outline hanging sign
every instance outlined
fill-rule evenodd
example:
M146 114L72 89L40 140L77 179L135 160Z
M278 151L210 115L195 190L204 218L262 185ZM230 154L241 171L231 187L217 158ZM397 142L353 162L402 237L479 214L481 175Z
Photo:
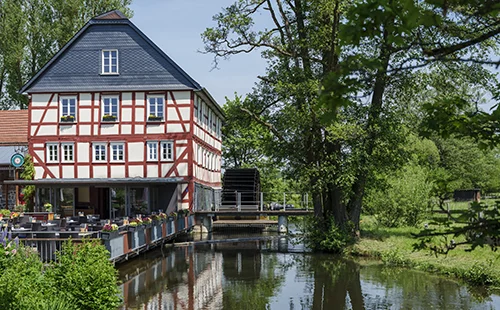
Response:
M11 157L11 165L17 168L21 167L24 163L24 156L21 154L17 154L19 153L15 154Z

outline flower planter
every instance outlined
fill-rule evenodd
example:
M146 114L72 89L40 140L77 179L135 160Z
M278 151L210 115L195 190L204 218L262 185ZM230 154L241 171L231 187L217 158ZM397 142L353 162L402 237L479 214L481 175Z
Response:
M110 254L110 258L113 259L117 258L123 255L124 253L124 235L119 233L118 231L113 231L115 232L101 232L101 237L103 240L104 245L109 252ZM105 235L110 238L109 239L105 239Z
M149 116L148 119L149 122L159 122L163 120L163 117L153 116Z
M172 235L175 231L175 226L173 218L172 220L169 220L166 225L167 225L167 236L170 235Z
M155 242L161 239L162 239L162 230L163 224L158 223L157 225L153 225L151 229L151 241Z
M177 222L177 224L176 231L179 232L185 229L185 222L183 217L178 217Z
M129 231L128 233L129 249L131 250L135 250L142 247L146 245L145 228L145 227L141 225L142 226L137 226L135 231Z
M111 231L109 232L101 231L101 239L106 240L114 239L115 238L119 236L119 231Z
M75 120L76 119L72 116L63 116L60 118L60 122L69 123L73 123Z
M102 121L105 122L115 122L117 121L117 117L115 116L111 116L107 115L109 116L103 116Z

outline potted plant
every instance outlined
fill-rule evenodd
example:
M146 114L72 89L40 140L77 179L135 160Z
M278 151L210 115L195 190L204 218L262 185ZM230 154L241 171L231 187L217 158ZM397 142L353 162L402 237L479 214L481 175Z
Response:
M101 231L101 238L105 240L109 240L117 237L118 235L119 237L119 231L118 233L119 228L117 224L107 224L105 225L104 225Z
M109 122L113 122L117 120L117 117L115 115L105 114L104 114L102 118L103 121Z
M52 212L52 208L53 208L52 204L47 202L47 203L44 204L44 209L45 207L46 212L50 212L48 213Z
M148 117L148 121L162 121L163 119L163 117L154 115L155 114L150 114Z
M75 121L75 117L72 115L63 115L65 116L61 116L60 121L63 122L73 122Z

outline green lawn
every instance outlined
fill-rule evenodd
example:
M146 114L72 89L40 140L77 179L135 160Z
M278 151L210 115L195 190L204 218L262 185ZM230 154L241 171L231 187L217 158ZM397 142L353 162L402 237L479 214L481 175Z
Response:
M349 248L349 254L356 256L375 257L382 259L386 264L407 267L424 270L446 275L450 275L461 279L471 284L477 284L481 285L486 284L495 287L500 287L500 252L493 252L489 247L479 248L471 252L466 252L464 246L456 248L448 253L448 255L435 255L428 250L414 251L413 245L417 240L410 234L419 232L419 228L408 227L398 228L386 228L378 226L373 218L369 216L363 216L361 223L361 239L353 246Z

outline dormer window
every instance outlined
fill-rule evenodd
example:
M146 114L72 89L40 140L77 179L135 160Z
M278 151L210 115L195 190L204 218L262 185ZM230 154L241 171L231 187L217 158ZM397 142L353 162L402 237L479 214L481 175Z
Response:
M118 50L102 50L102 74L118 74Z

